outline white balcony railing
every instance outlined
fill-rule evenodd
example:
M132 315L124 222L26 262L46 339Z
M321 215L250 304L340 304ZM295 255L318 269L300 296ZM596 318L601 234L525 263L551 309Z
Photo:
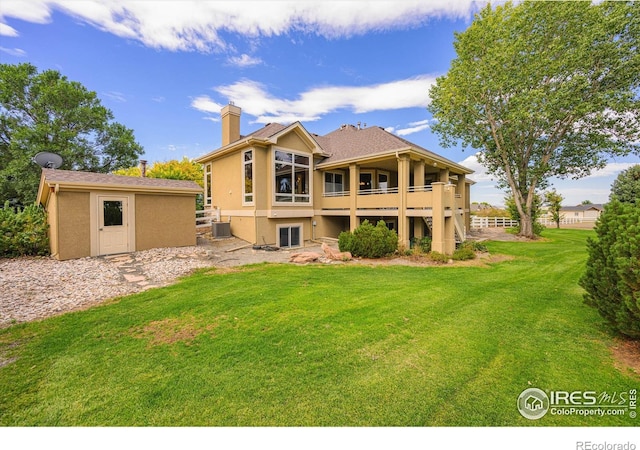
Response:
M348 196L350 195L350 191L338 191L334 192L325 192L323 193L323 197L343 197Z
M391 187L393 188L371 189L362 189L358 191L358 195L372 195L391 194L398 193L398 188L396 187Z
M424 185L422 186L409 186L407 190L407 192L411 193L416 192L432 192L433 188L431 185Z

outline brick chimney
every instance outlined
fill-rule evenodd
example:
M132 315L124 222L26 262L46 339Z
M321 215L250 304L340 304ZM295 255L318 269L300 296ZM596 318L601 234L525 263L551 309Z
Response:
M221 112L222 132L222 146L225 146L240 139L240 124L241 108L231 103L222 108Z
M146 177L147 160L140 160L140 165L141 177Z

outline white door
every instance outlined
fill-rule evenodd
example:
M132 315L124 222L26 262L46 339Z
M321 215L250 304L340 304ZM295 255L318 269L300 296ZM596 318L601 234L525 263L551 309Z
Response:
M100 196L98 199L98 255L104 255L129 252L128 208L128 197Z

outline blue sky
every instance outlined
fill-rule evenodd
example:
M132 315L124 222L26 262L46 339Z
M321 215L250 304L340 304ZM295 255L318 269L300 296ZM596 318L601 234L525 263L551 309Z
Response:
M465 30L484 3L459 0L409 1L257 1L228 1L2 0L0 7L0 62L9 63L31 62L40 70L53 69L97 92L104 105L113 111L117 121L133 129L148 162L197 157L220 146L219 108L231 101L243 109L241 131L244 135L272 121L287 124L299 119L311 133L325 134L345 123L381 126L409 140L475 170L472 201L502 204L504 195L476 161L473 149L443 148L430 128L431 118L426 109L429 101L428 91L435 78L446 73L455 54L453 48L454 32ZM588 199L596 203L607 201L610 185L620 171L640 161L635 157L613 159L607 167L582 180L556 180L553 185L565 198L564 204L572 205Z

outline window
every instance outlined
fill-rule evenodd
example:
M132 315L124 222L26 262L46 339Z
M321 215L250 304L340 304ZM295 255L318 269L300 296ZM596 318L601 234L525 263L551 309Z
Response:
M300 203L310 203L310 157L282 151L275 151L274 171L275 173L275 202Z
M360 174L359 190L362 191L371 191L373 187L373 173L371 172L365 172L361 171Z
M252 149L247 151L243 152L243 177L244 181L243 186L243 203L253 203L253 153Z
M103 203L103 223L104 227L119 226L123 225L123 201L109 201L105 200Z
M378 188L380 192L385 193L387 192L389 185L389 174L385 172L378 172L378 184L377 188Z
M300 224L295 226L278 226L278 246L286 248L295 247L299 247L301 244L301 228Z
M205 205L212 205L212 189L211 185L212 181L212 168L211 164L206 164L205 169Z
M324 190L325 194L340 193L344 191L343 173L326 172L325 175L325 179Z

